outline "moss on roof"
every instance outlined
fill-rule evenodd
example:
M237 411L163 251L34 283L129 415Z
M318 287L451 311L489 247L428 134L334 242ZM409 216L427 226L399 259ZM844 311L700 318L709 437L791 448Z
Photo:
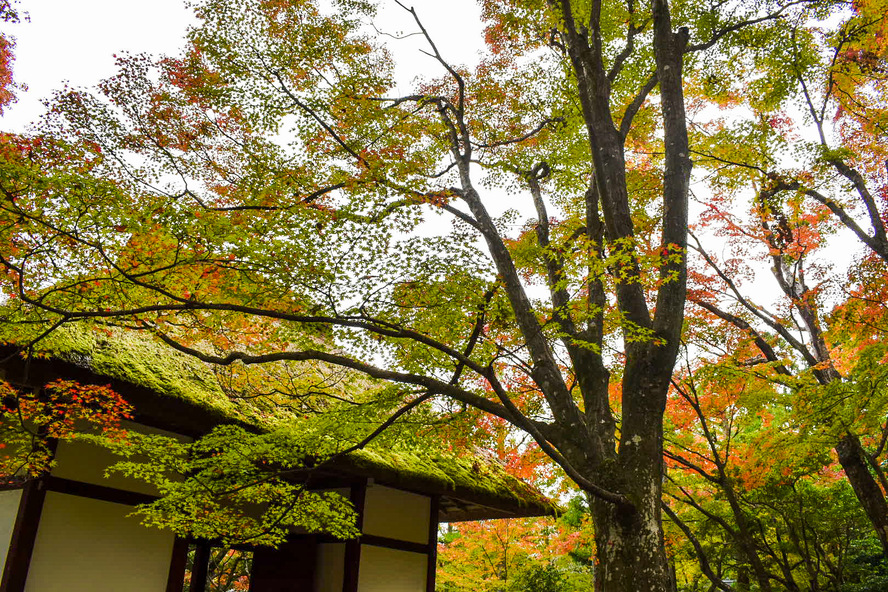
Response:
M54 331L39 342L35 349L36 356L68 362L102 376L142 387L163 395L183 400L202 408L219 413L234 420L255 422L245 405L238 405L225 395L210 367L196 359L176 351L138 332L76 325L66 325ZM3 341L14 344L14 340L2 334Z
M352 453L351 459L354 464L371 470L386 469L395 471L406 480L435 484L447 491L457 492L462 489L469 489L494 499L513 500L519 505L527 507L533 506L548 514L557 514L562 510L554 503L528 484L511 475L501 465L472 457L461 457L433 453L419 454L373 448L366 448Z
M35 356L71 363L98 375L148 389L162 396L176 398L237 423L246 423L261 429L268 429L287 420L285 411L272 418L258 409L247 399L233 400L226 395L211 367L197 359L174 350L138 332L81 325L68 325L56 330L40 341L34 349ZM369 447L349 454L349 464L368 473L392 472L401 480L423 483L444 491L474 492L488 499L499 499L512 505L535 509L540 513L558 513L558 507L531 486L509 474L500 465L472 457L468 458L429 452L409 452ZM0 333L0 343L13 344L22 339L7 329Z

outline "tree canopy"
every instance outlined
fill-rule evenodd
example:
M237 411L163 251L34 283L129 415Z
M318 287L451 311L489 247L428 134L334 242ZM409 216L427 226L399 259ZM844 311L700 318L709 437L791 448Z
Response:
M521 433L586 495L596 538L596 586L604 591L669 590L674 584L661 512L692 545L704 577L724 590L724 570L713 567L694 523L706 520L735 554L725 566L765 589L798 589L802 564L806 582L841 581L840 570L812 566L774 549L774 537L817 532L795 508L839 496L886 548L885 411L881 372L885 285L886 7L883 1L763 0L754 2L483 0L486 50L476 64L451 64L424 27L421 10L402 5L433 67L406 92L396 93L395 46L370 1L204 0L194 6L199 19L178 57L120 56L117 73L93 90L63 89L30 135L4 134L0 143L0 277L6 300L0 325L27 352L64 324L99 323L147 332L167 346L214 365L233 368L325 363L392 386L367 389L375 424L419 414L457 422L485 414ZM325 412L354 404L331 390L300 397L300 385L281 381L272 404L294 399ZM829 263L843 228L860 252L846 277ZM768 267L775 287L773 299L749 294ZM764 531L763 506L785 520ZM839 471L836 484L817 480L823 471Z

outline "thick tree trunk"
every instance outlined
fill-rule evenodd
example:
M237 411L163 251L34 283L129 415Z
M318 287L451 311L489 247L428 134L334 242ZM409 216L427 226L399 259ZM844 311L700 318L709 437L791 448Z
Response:
M664 548L660 514L660 487L658 483L648 483L647 492L636 511L618 507L613 504L596 500L592 509L597 545L595 584L595 592L635 592L640 591L671 592L669 563Z
M740 565L737 570L737 587L740 592L749 592L751 589L749 573L747 567Z
M620 445L616 458L598 471L601 479L611 484L630 502L624 506L595 499L592 506L597 551L596 588L597 592L672 592L669 564L664 545L661 510L664 468L662 452L663 446L662 422L669 370L657 356L641 357L648 363L630 366L641 378L623 381L623 399L640 402L632 413L624 412Z
M601 26L602 4L593 2L590 13L578 20L572 3L566 0L549 0L559 21L561 35L576 76L578 97L588 132L594 175L594 195L587 194L587 228L597 246L605 245L613 263L608 266L615 279L616 302L626 326L652 332L649 342L627 339L625 369L622 380L622 412L619 447L615 445L614 421L609 408L606 370L602 364L581 381L586 409L576 426L570 421L561 422L566 430L577 430L584 418L588 443L563 432L558 439L569 445L559 445L574 467L583 467L584 480L616 494L617 502L598 493L592 505L597 552L596 590L600 592L671 592L673 586L663 540L661 505L663 473L663 419L669 382L678 350L686 291L686 260L682 257L662 264L653 317L645 289L636 242L632 205L626 179L625 134L631 127L632 117L628 112L616 125L611 103L611 85L620 72L617 64L607 66ZM687 197L691 166L682 85L682 58L687 39L686 31L673 32L667 0L652 0L653 43L663 116L665 162L663 174L663 249L682 254L687 248ZM601 346L601 324L591 323L585 342L592 338ZM651 88L644 84L636 90L638 105L644 102ZM603 297L596 300L597 286L591 286L589 302L604 301ZM631 25L628 36L639 32ZM632 37L626 43L631 54ZM581 356L571 354L575 364ZM537 379L544 392L551 392Z
M869 470L862 445L856 436L848 434L840 440L835 449L846 476L863 508L872 524L882 546L884 555L888 558L888 504L882 491Z

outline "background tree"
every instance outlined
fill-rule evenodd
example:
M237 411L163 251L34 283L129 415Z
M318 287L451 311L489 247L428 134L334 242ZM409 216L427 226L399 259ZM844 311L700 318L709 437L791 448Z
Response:
M718 172L717 193L709 205L712 216L738 247L735 252L751 253L749 245L759 240L766 246L774 278L785 300L783 309L770 310L737 288L742 272L731 262L717 262L705 252L704 257L725 281L725 290L747 317L711 307L714 301L702 304L724 321L734 323L765 344L760 354L771 363L778 360L767 342L767 333L774 333L810 368L815 381L824 384L845 380L831 353L840 338L829 344L825 317L830 307L846 299L836 293L859 284L854 277L827 279L825 258L816 253L838 229L844 228L868 250L857 265L867 270L867 284L880 285L888 252L884 249L886 182L884 162L886 60L884 7L877 2L861 2L853 15L835 30L812 29L790 23L784 34L785 46L771 57L780 81L761 97L741 94L720 82L726 107L748 109L757 115L758 123L732 122L728 116L702 131L695 147L702 165ZM846 407L845 412L821 417L823 425L835 430L836 450L847 476L888 554L888 507L883 484L876 483L881 471L872 453L860 443L871 431L852 425L861 419ZM753 188L757 194L752 225L740 223L731 207L739 188ZM864 307L857 296L842 308L874 314L884 301L875 288ZM883 410L866 397L871 418L882 416ZM845 341L841 357L864 346ZM790 335L797 327L800 336ZM737 144L747 148L733 151ZM857 322L868 323L861 315Z
M15 38L0 31L0 116L5 108L16 100L15 92L18 87L13 78L13 71ZM16 9L14 0L3 0L0 4L0 22L7 23L18 23L21 19L20 12Z
M842 479L841 466L827 454L833 441L814 426L798 426L796 406L805 404L795 388L774 381L764 369L744 364L758 350L749 342L715 364L704 365L677 380L668 416L677 433L667 439L669 516L685 541L675 545L678 556L685 549L697 563L683 567L681 574L692 590L689 574L699 574L719 589L731 588L724 580L734 580L739 589L782 590L836 590L868 579L850 565L855 545L878 541L850 485ZM736 337L749 340L742 332L734 331Z
M593 574L592 563L594 543L588 506L580 497L575 497L571 501L565 514L557 519L514 519L449 525L439 546L438 590L453 592L476 590L556 592L588 588L592 586Z
M707 286L719 285L715 292L726 295L726 302L733 302L733 311L706 294L705 288L691 298L720 321L733 325L753 341L759 352L749 362L769 365L775 379L783 382L800 396L794 403L797 418L803 423L816 422L820 429L831 433L837 455L847 477L888 554L888 504L872 470L878 475L882 471L861 445L861 435L881 430L881 422L874 427L869 419L885 416L885 402L880 387L861 398L845 396L846 387L839 386L852 377L844 376L833 359L824 312L830 298L827 266L817 258L817 251L827 245L830 230L826 207L809 210L797 198L779 206L772 201L773 191L763 190L753 205L752 222L748 224L716 205L711 208L711 221L719 224L724 234L733 238L737 248L749 253L757 241L767 252L773 277L782 297L775 307L765 306L743 293L736 278L741 271L718 261L698 243L696 248L716 277L703 282ZM800 418L812 405L819 410L816 417ZM861 412L865 407L870 417L862 417Z

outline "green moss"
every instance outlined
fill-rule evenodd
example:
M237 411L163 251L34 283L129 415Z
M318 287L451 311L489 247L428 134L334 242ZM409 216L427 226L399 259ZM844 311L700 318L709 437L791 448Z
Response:
M190 356L178 352L142 333L80 325L66 325L40 341L34 352L36 356L71 363L99 375L148 389L162 396L175 397L228 418L233 422L248 423L266 431L290 423L293 419L286 410L278 408L272 413L259 409L248 399L232 400L223 391L215 374L210 366ZM559 511L555 505L530 486L510 475L499 465L474 458L466 458L434 453L420 453L371 447L351 454L349 460L354 465L369 472L392 471L400 478L429 483L445 490L463 489L552 512ZM0 334L0 343L14 343L22 339L21 335Z
M35 349L35 355L65 361L89 370L98 375L123 381L168 396L184 400L205 409L211 410L240 421L247 420L248 416L224 394L212 370L199 360L172 350L168 347L151 339L146 335L128 331L90 327L81 325L69 325L58 329L42 340Z
M404 477L434 483L446 489L453 490L464 488L498 498L514 500L525 506L538 506L552 513L560 513L560 508L547 498L524 482L507 473L503 467L496 463L486 462L474 457L460 457L441 454L425 454L368 448L352 453L352 460L356 465L368 469L394 470Z

